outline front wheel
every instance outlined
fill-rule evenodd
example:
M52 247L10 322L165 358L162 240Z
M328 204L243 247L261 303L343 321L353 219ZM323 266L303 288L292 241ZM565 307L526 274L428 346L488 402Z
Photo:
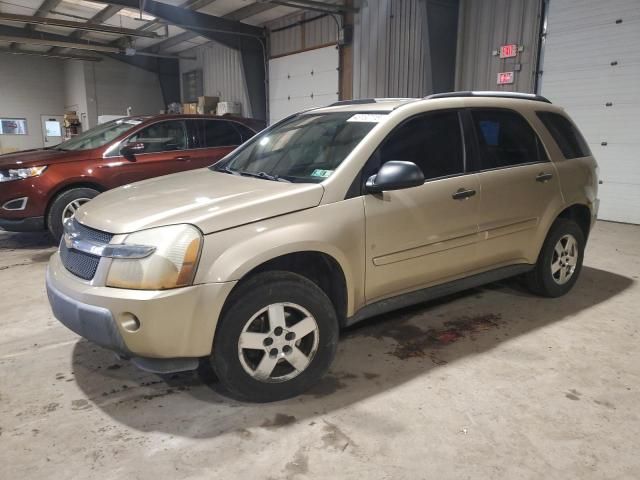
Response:
M59 242L63 232L63 225L66 220L73 217L79 208L99 194L100 192L91 188L80 187L78 188L72 188L63 192L56 196L50 206L47 218L47 226L50 233L56 242Z
M245 401L267 402L285 399L301 394L315 384L327 371L335 355L338 338L338 323L334 307L325 293L316 285L305 277L293 273L276 271L258 274L237 287L226 306L215 335L211 364L221 383L232 396Z
M539 295L549 297L559 297L571 290L577 280L582 267L585 244L585 237L583 232L576 222L568 219L559 218L553 224L547 236L534 269L526 275L526 279L529 289Z

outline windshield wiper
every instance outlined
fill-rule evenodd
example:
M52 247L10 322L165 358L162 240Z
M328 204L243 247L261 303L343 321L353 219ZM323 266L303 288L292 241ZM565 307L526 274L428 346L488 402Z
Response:
M223 167L221 166L217 167L214 167L213 170L216 171L224 173L232 174L233 175L238 175L239 173L237 171L233 170L226 166Z
M270 175L265 172L261 171L256 173L247 171L236 171L239 175L252 177L256 178L260 178L272 181L277 181L281 182L292 183L290 181L284 178L277 175Z

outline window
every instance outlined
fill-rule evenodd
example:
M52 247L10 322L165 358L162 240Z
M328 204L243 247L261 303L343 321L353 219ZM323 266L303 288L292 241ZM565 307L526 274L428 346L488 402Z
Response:
M244 125L243 125L239 123L233 123L233 126L238 130L241 135L243 143L255 135L255 132L250 129Z
M22 118L0 118L0 134L7 135L7 134L18 135L27 135L27 123L26 119Z
M454 111L444 111L424 115L411 119L392 132L390 136L385 140L380 150L379 157L382 163L393 160L410 161L415 163L421 168L426 179L431 179L464 173L464 158L463 143L458 114Z
M559 114L551 112L537 112L537 115L543 123L552 136L566 159L570 159L583 157L591 155L590 150L584 138L575 126L565 117Z
M145 147L144 153L152 153L187 149L186 133L183 121L166 121L150 125L128 139L128 143L143 143Z
M516 112L505 110L493 110L473 109L471 113L477 134L480 153L481 170L507 167L547 160L541 143L533 129L523 117Z
M337 168L370 131L384 114L360 114L356 112L338 112L322 114L299 114L255 136L224 161L215 165L212 169L232 174L256 176L266 179L305 183L319 183L330 177Z
M221 120L203 120L204 128L204 146L209 148L214 147L233 146L241 144L242 142L240 135L238 132L229 122Z

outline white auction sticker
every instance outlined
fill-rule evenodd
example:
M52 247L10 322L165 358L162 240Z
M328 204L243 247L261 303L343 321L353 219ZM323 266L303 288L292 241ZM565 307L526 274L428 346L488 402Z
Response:
M361 122L374 123L378 123L386 118L386 114L377 114L359 113L354 115L347 120L349 122Z

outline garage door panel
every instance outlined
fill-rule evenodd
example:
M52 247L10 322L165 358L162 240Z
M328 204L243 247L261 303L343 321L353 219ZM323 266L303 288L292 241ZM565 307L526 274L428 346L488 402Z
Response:
M640 205L640 189L637 185L620 183L606 182L599 187L599 195L601 199L607 199L607 201L601 201L599 214L599 218L615 221L629 223L640 224L640 208L637 207Z
M339 59L337 49L333 46L308 51L276 58L269 61L269 121L273 123L293 113L307 109L326 105L338 100L339 77L338 72Z
M549 2L548 21L548 34L545 47L541 93L565 108L582 131L600 166L600 176L604 182L600 190L600 218L640 224L640 116L640 0L615 0L604 2L597 0L554 0Z

